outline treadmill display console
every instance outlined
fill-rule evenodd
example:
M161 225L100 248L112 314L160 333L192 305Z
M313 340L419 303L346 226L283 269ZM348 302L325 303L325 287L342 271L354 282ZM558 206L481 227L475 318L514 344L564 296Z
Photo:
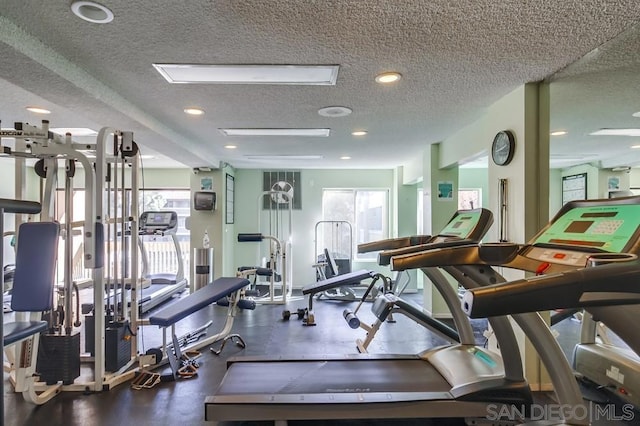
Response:
M153 212L148 214L146 224L150 226L169 226L171 222L172 212Z
M146 234L151 233L164 232L162 233L173 232L177 227L177 213L173 211L144 211L140 217L140 224L139 226L140 232Z
M540 235L536 239L533 244L555 245L562 246L570 251L572 246L578 249L596 249L590 251L624 252L632 241L639 231L640 205L636 204L622 204L618 205L584 206L571 209L555 221ZM564 259L563 254L554 254L556 260Z
M455 236L463 239L468 238L477 226L481 216L480 210L469 210L471 211L461 213L447 224L440 234L446 236Z

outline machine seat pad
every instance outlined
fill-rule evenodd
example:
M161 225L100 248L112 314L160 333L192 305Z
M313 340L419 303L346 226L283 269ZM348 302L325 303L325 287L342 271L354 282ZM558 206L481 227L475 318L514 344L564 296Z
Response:
M328 279L319 281L304 287L302 291L303 295L309 294L313 294L338 287L356 284L365 279L373 278L375 274L373 271L367 270L360 270L335 276Z
M217 279L208 285L156 312L149 318L149 324L163 327L167 327L172 325L193 313L250 284L249 280L241 278L231 277L223 277Z
M6 346L10 345L40 332L47 330L49 324L45 321L21 321L19 322L12 322L4 324L3 335L3 345Z

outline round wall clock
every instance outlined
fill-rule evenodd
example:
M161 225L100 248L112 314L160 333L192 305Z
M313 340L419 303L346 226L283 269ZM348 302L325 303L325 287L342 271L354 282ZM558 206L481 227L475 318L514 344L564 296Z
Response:
M515 147L515 138L514 133L508 130L504 130L497 133L493 141L491 150L492 160L496 165L503 166L509 164L513 158Z

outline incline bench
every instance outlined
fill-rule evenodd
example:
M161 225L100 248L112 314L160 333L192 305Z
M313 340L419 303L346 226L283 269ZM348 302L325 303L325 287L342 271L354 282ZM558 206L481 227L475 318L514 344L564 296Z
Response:
M306 286L302 290L303 295L309 295L308 302L308 306L305 310L304 320L303 324L310 326L316 325L315 318L313 311L313 299L316 294L332 289L344 286L349 286L357 284L366 279L374 279L368 287L361 299L364 300L368 297L377 280L381 278L387 283L387 278L373 271L367 270L359 270L349 273L335 276L328 279L322 280Z
M215 280L204 287L158 311L152 314L148 320L150 325L156 325L163 328L163 350L166 354L176 379L179 368L179 361L182 356L182 350L186 351L195 350L221 340L225 342L229 339L237 338L243 348L244 343L238 334L230 334L237 308L244 309L255 309L253 301L241 299L240 294L241 290L251 283L246 278L224 277ZM190 346L181 348L179 340L175 333L175 324L179 321L209 305L217 302L221 302L226 298L228 305L228 311L225 323L220 332ZM167 327L171 327L172 339L172 344L167 345L166 332ZM167 346L172 346L172 350Z

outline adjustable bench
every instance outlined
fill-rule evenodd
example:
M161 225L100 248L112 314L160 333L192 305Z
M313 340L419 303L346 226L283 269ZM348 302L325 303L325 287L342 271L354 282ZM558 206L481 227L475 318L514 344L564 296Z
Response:
M380 278L384 278L381 275L369 270L359 270L352 272L335 276L328 279L322 280L306 286L302 290L302 295L309 295L308 302L308 306L305 310L304 320L304 324L308 326L316 325L315 318L313 311L313 297L317 294L336 288L358 284L363 280L368 279L374 279L374 281L370 284L362 297L362 301L366 299L374 287L376 281Z
M244 343L238 334L230 334L237 308L242 309L255 309L253 301L241 299L240 294L241 290L251 283L246 278L224 277L215 280L204 287L158 311L152 314L148 320L149 324L158 326L163 328L163 351L167 356L175 379L179 368L179 363L182 356L182 351L188 351L195 350L223 339L223 345L229 339L238 338L240 346L244 347ZM226 299L228 303L228 311L226 320L222 330L218 333L203 340L196 340L196 344L181 348L180 340L175 334L175 324L179 321L209 305ZM166 332L167 327L171 327L172 339L171 348L167 347ZM208 328L209 323L204 329Z
M15 372L15 392L22 392L24 399L38 405L45 403L59 392L61 385L57 384L49 387L42 393L36 394L35 384L37 380L36 365L40 334L49 328L48 323L42 320L42 312L51 310L53 305L53 294L59 232L59 224L52 222L32 222L22 224L19 229L16 257L16 264L11 303L11 308L16 314L16 321L4 324L3 331L3 348L23 342L28 343L30 347L15 346L15 353L7 353L9 361L13 360L11 367Z

